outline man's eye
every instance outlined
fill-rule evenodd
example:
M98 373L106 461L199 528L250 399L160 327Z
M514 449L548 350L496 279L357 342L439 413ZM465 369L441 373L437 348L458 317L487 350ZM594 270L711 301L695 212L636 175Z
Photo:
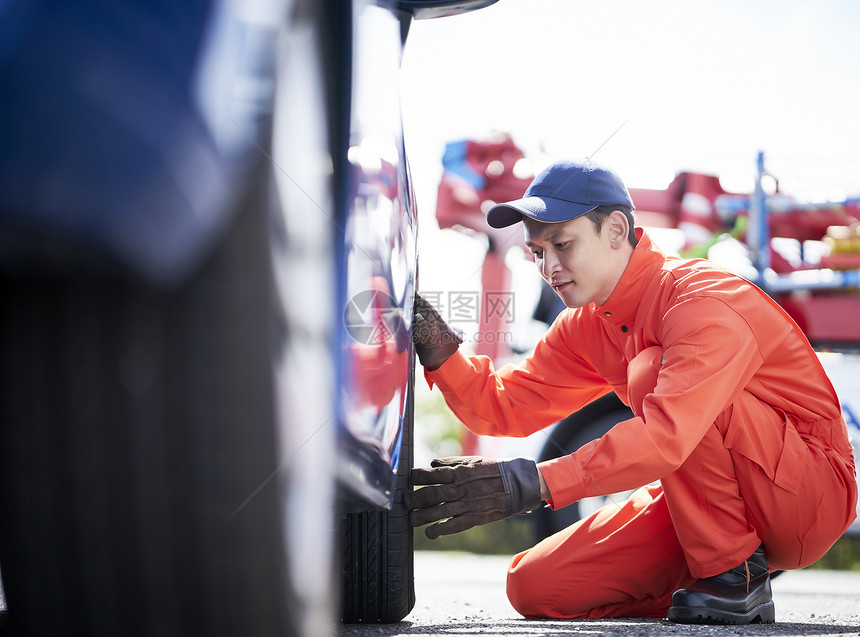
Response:
M537 250L533 250L531 254L535 257L533 258L542 258L542 251Z
M554 244L556 249L562 249L568 245L568 242L562 242Z

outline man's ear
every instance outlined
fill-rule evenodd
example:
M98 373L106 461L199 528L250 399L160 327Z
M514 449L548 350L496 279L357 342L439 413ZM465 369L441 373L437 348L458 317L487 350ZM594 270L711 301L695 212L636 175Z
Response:
M623 247L627 243L630 230L628 218L621 211L615 210L607 217L609 235L611 246L616 249Z

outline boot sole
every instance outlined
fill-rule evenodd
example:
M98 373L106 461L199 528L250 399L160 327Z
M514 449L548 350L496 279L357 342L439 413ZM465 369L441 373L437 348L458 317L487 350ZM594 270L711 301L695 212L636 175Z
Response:
M758 623L765 624L775 623L775 610L773 601L769 601L754 608L749 612L741 614L700 607L671 607L668 612L668 619L674 623L695 624L708 624L737 625Z

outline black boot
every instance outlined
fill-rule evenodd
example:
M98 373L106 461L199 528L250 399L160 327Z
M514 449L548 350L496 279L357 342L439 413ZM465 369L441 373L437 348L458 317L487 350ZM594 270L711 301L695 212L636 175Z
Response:
M738 566L718 575L698 580L688 588L676 591L672 597L672 604L668 612L668 619L676 623L699 624L728 624L775 623L775 613L767 564L762 545L750 557Z

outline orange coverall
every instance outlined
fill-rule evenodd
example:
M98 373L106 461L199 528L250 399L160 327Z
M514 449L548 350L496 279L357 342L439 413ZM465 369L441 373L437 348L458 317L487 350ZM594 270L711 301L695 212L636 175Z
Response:
M513 558L508 577L508 597L515 608L526 617L666 616L672 591L739 565L763 542L771 570L800 568L820 559L856 517L857 486L851 445L836 394L803 333L777 304L755 286L704 261L667 258L639 228L640 241L610 298L602 305L564 311L525 361L495 370L490 358L456 353L435 371L424 372L428 383L438 385L453 412L476 434L527 437L613 389L631 408L635 417L617 424L608 433L567 456L538 464L552 496L549 506L557 509L586 497L639 488L624 505L610 505Z

